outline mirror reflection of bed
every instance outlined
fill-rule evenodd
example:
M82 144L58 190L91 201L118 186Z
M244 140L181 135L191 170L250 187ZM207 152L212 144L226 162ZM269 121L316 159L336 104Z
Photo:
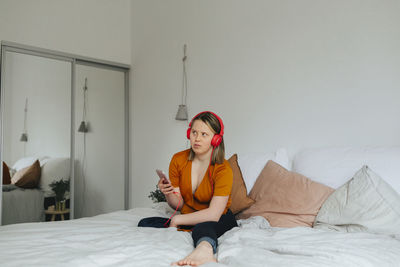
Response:
M55 181L65 180L66 181L70 179L70 161L68 157L60 158L53 158L46 156L40 157L29 157L21 158L10 167L3 161L3 168L2 223L4 225L17 223L49 221L51 217L45 215L44 211L55 204L55 192L51 189L50 184ZM65 193L66 203L66 208L69 208L69 193ZM65 219L69 219L69 214L65 214ZM3 179L8 176L12 179Z

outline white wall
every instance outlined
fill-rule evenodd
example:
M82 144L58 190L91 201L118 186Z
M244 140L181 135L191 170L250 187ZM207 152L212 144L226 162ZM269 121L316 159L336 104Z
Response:
M132 206L149 205L148 192L154 190L156 182L155 168L167 169L172 154L184 148L186 144L185 135L187 123L173 120L180 100L182 67L181 63L183 43L188 45L188 59L187 64L189 88L188 98L189 116L208 109L213 110L223 118L226 128L225 141L228 157L234 152L271 151L284 145L292 153L304 147L343 145L400 145L400 15L400 3L394 0L375 1L343 0L330 1L326 0L281 1L263 0L206 0L198 1L176 0L132 0L132 39L133 93L130 100L133 107L133 163Z
M130 64L130 0L124 0L70 0L66 1L58 0L0 0L0 39L38 47L61 51L90 57Z

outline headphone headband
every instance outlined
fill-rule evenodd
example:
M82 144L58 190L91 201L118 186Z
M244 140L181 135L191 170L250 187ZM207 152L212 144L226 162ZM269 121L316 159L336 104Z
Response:
M189 128L191 128L193 121L194 120L199 116L202 114L206 113L210 113L215 116L218 120L220 124L220 126L221 128L219 133L217 134L223 136L224 132L224 126L221 118L216 114L210 111L204 111L199 113L193 117L189 124Z
M218 120L220 124L220 132L215 134L211 142L211 145L215 147L217 147L222 141L222 137L224 133L224 126L222 120L219 116L214 113L210 111L204 111L194 116L190 122L189 126L187 130L187 138L190 139L190 135L191 129L192 124L195 119L202 114L207 113L209 113L215 116Z

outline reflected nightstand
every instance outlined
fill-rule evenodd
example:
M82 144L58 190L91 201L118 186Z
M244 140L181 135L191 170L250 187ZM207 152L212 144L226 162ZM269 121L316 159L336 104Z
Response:
M45 214L49 214L52 215L51 220L51 221L55 221L56 215L60 215L62 222L65 218L64 215L67 214L69 214L70 210L71 209L66 209L64 210L45 210Z

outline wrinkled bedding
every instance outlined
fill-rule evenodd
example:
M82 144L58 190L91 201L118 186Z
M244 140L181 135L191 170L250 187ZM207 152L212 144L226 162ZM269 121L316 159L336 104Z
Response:
M177 231L173 228L160 229L135 227L141 218L151 216L168 216L173 211L162 204L149 208L137 208L126 211L119 211L93 217L67 221L17 224L0 227L0 256L2 266L169 266L171 262L182 258L192 251L193 245L190 233ZM363 233L347 233L302 227L294 228L274 228L262 217L253 217L246 220L239 220L239 226L229 231L219 238L218 263L211 263L203 266L365 266L400 266L400 237Z
M2 192L9 192L17 189L20 188L15 185L13 184L8 184L6 185L2 185Z

